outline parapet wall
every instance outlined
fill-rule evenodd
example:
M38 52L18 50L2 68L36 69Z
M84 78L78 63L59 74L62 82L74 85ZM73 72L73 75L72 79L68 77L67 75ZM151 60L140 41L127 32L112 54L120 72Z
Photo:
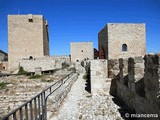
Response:
M47 58L43 59L39 59L27 60L22 60L24 59L16 61L19 63L19 66L23 66L24 70L28 71L29 72L35 72L35 68L40 67L42 68L42 71L52 70L56 69L56 61L52 58Z
M108 76L107 71L108 73L107 60L103 59L98 59L100 60L91 60L90 63L90 72L91 78L90 76L91 82L91 89L92 95L98 95L102 92L106 85L106 80L108 79L106 79Z
M62 67L62 63L64 63L64 62L69 64L70 62L70 57L65 55L61 56L47 56L39 58L27 59L29 58L25 59L26 58L17 60L17 62L15 63L17 67L18 70L19 66L23 66L24 69L29 72L35 72L35 68L40 67L42 68L42 71L45 71L57 69L61 69Z
M160 103L159 94L159 90L160 70L160 54L155 54L157 55L146 55L143 59L142 57L138 57L126 59L119 59L119 69L120 71L118 75L112 79L112 84L110 90L110 94L111 94L118 97L119 98L124 101L129 108L137 113L142 114L159 114L160 116L160 109L159 111L160 106L159 101Z

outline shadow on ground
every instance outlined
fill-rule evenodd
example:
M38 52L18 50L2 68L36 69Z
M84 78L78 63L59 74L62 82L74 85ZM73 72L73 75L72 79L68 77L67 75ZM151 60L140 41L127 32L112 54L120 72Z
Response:
M131 114L135 114L135 112L130 110L125 104L122 100L116 97L111 99L113 100L113 102L120 107L118 110L121 115L121 117L125 120L137 120L139 119L128 117L125 116L129 115L130 117ZM128 114L127 115L127 113L128 113Z

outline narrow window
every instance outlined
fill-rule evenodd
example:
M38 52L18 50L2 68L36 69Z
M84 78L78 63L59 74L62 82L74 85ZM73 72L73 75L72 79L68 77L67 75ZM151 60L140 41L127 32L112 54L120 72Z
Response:
M29 22L33 22L33 15L32 14L28 14L28 20Z
M33 22L33 19L28 19L29 22Z
M127 51L127 45L125 44L122 45L122 50L123 52Z

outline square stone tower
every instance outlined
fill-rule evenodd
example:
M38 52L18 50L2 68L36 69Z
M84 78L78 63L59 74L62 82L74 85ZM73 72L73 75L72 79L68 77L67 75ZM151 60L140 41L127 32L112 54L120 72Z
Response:
M141 24L115 23L108 23L98 34L98 47L100 55L100 57L107 59L114 59L131 57L140 56L144 56L146 52L146 31L145 24Z
M73 42L71 43L70 44L71 58L71 62L76 62L78 60L79 61L83 60L87 58L90 59L94 59L93 48L93 42Z
M49 55L49 43L48 28L48 24L46 20L44 19L42 15L35 15L29 14L27 15L8 15L8 54L9 70L13 70L13 71L17 69L17 65L16 60L21 59L32 59Z

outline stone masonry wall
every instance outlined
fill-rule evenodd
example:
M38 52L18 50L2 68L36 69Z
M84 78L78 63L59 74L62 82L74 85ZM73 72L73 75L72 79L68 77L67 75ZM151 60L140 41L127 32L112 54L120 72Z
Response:
M8 70L8 62L6 61L2 61L4 62L0 62L0 70L1 70L5 71Z
M107 64L108 66L107 61L108 60L104 60L101 59L97 60L91 60L90 63L90 70L91 74L90 72L91 79L90 77L91 81L91 91L92 95L99 95L100 92L103 91L104 87L105 89L105 84L108 77L108 71L107 67L108 69Z
M128 58L130 57L143 56L146 54L146 33L145 24L131 24L123 23L125 24L113 23L114 24L110 23L108 25L107 23L108 31L108 59ZM125 44L127 45L127 51L122 51L122 45Z
M19 66L22 66L24 69L25 70L29 72L35 72L35 68L41 67L43 72L44 71L52 70L56 69L56 62L53 58L49 58L49 57L45 59L37 59L33 60L35 59L31 60L20 60L16 61L19 63Z
M116 90L116 94L114 93L110 93L113 94L125 102L126 105L132 110L139 114L156 114L160 115L160 113L159 106L160 108L159 101L160 103L159 94L159 84L160 76L159 72L160 68L160 56L159 54L157 55L146 55L144 59L141 57L132 58L126 59L120 59L119 62L119 67L120 71L119 76L114 83L117 83L113 85L111 87L112 92L115 92ZM145 64L144 66L144 61L145 59ZM145 66L145 71L144 72L144 68ZM153 118L154 120L156 119L154 118ZM113 82L114 78L112 81ZM112 89L114 88L115 90Z
M15 63L17 59L29 58L31 55L33 58L42 57L45 55L49 55L49 51L46 29L43 16L41 15L8 15L8 55L9 69L10 71L14 71L18 69L16 67L17 65ZM46 42L44 41L47 40Z
M90 59L94 59L93 42L73 42L71 43L70 44L70 48L71 52L70 50L71 56L71 60L72 62L76 62L77 60L81 61L87 58Z
M47 56L39 58L27 59L29 58L24 59L20 59L15 62L16 65L15 65L18 70L19 66L22 66L24 69L25 70L29 72L35 72L35 68L40 67L42 68L42 71L45 71L57 69L62 69L62 64L65 63L66 63L70 65L70 57L68 56Z
M116 59L110 59L112 60L108 60L108 77L111 78L115 78L119 73L119 61Z
M141 24L125 23L108 23L98 34L98 43L99 51L102 47L105 53L105 59L109 60L112 59L126 58L140 56L144 56L146 53L146 31L145 24ZM122 51L122 46L125 44L127 46L127 50L126 51Z
M98 34L98 48L99 52L102 50L104 50L105 54L104 52L105 56L105 59L108 59L108 30L106 25Z

